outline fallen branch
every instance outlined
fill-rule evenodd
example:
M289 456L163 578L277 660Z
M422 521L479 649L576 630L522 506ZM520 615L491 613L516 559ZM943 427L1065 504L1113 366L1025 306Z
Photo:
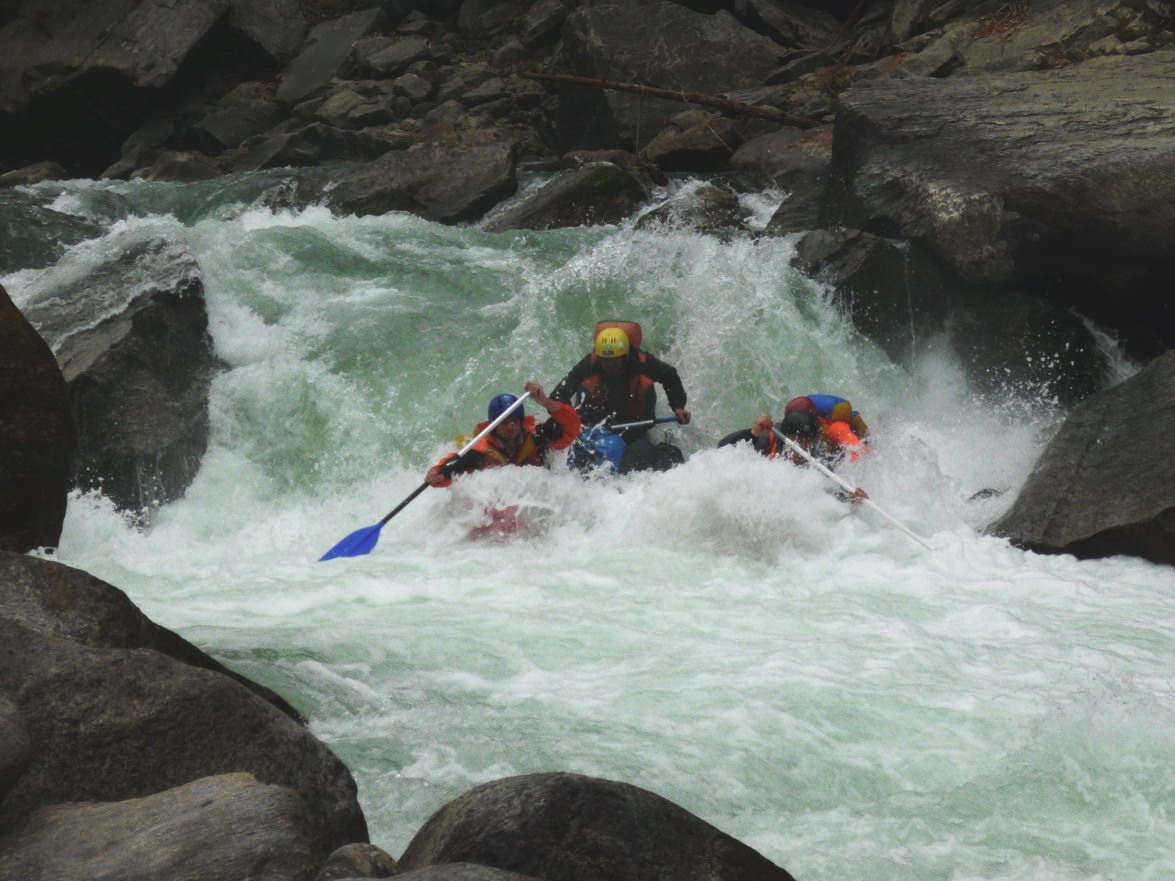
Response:
M764 118L802 129L810 129L823 124L810 118L793 115L774 108L762 107L693 92L666 89L634 83L612 81L562 74L552 74L529 72L519 72L519 76L537 81L556 82L627 92L689 103L708 105L733 113Z

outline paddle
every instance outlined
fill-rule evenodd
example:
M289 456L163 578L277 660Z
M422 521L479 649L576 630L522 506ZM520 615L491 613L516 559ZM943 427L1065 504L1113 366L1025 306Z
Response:
M425 490L431 485L426 480L401 502L377 524L354 531L335 545L320 558L319 562L341 557L353 557L367 554L376 546L382 527ZM524 392L520 397L491 422L466 445L456 455L442 470L455 464L472 448L504 420L530 396L530 392Z
M646 427L671 422L677 422L677 416L665 416L627 423L604 426L610 431L616 432L628 429Z
M801 456L828 478L834 481L848 492L853 493L858 489L842 479L813 457L799 445L773 427L772 431L776 437ZM932 546L920 536L882 509L869 498L859 498L859 500L869 506L899 528L915 541L928 550L933 550Z

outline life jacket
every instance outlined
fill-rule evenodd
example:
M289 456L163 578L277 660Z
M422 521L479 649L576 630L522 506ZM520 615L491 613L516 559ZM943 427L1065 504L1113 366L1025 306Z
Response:
M536 423L533 416L525 416L523 422L523 439L518 449L512 456L508 456L501 447L499 441L493 432L489 433L472 448L486 457L484 467L496 467L510 464L521 465L543 465L542 452L536 443L535 436ZM485 429L490 423L486 420L476 427L475 434Z
M634 421L651 417L652 403L650 394L653 390L654 381L643 373L637 372L628 379L628 393L624 411L616 414L618 419ZM580 388L584 393L586 401L602 408L606 405L608 396L604 375L594 352L591 356L593 366L600 368L581 383ZM647 362L646 354L639 351L634 347L626 358L626 368L631 370L633 363L632 352L636 352L635 362L641 366Z
M815 394L792 399L785 407L785 416L792 412L807 412L815 416L821 437L827 446L830 454L838 458L847 453L851 461L857 461L861 453L868 452L868 447L861 441L868 436L868 428L859 414L846 399L834 395Z

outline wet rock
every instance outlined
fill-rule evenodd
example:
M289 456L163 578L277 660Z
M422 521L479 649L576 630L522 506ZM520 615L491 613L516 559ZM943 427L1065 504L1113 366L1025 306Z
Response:
M74 465L74 484L86 490L101 490L118 508L138 516L182 495L198 469L208 438L208 386L220 363L213 352L198 265L183 247L155 242L138 247L99 266L86 278L44 288L28 305L27 315L56 353L76 415L79 439Z
M211 111L201 120L192 127L192 135L207 153L213 154L236 147L252 136L268 131L284 117L286 111L276 100L273 85L269 83L252 82L240 84L217 102Z
M59 541L66 506L76 435L67 385L49 346L10 299L4 288L0 285L0 550L23 553L41 546L55 547Z
M818 224L819 211L827 179L827 171L831 155L831 126L804 132L785 130L764 136L744 146L731 160L731 169L766 174L774 184L785 189L787 194L766 227L767 234L778 235L815 228Z
M251 171L270 168L289 167L309 167L352 161L358 158L370 160L405 146L405 137L393 131L378 135L369 132L345 130L321 123L279 128L276 133L256 137L245 142L232 162L234 171Z
M150 167L164 150L164 146L177 132L177 123L170 119L158 119L144 124L130 134L124 142L121 149L121 158L102 172L100 177L104 179L128 179L135 170L144 170Z
M226 676L179 662L153 651L95 649L51 637L0 617L0 683L23 715L34 747L29 766L0 805L0 827L14 828L45 806L78 801L116 801L142 797L209 776L244 770L264 783L287 787L299 794L305 807L311 855L319 861L342 844L367 840L366 824L355 797L356 786L345 766L300 725Z
M443 223L455 223L475 219L515 190L516 146L514 140L498 131L473 131L461 137L417 144L408 149L389 153L375 161L349 171L331 180L325 195L326 202L335 213L360 215L381 214L391 211L406 211Z
M431 59L432 53L429 40L421 36L408 36L391 42L375 51L358 59L361 67L368 71L372 76L395 77L403 73L413 64Z
M379 8L362 10L321 24L311 30L302 52L287 68L276 93L277 100L288 105L295 104L327 85L332 78L340 75L356 41L372 32L382 22L383 12Z
M285 881L308 878L314 867L305 813L297 793L285 787L261 785L251 774L236 773L209 777L141 798L92 804L63 804L39 809L19 831L0 837L0 850L5 854L0 869L0 881L57 881L64 878L84 878L88 881L163 881L180 878L197 878L203 881Z
M1175 74L1175 52L1165 51L1129 59L1097 59L1063 70L927 81L923 79L880 79L861 84L842 96L822 225L835 224L923 242L967 281L1021 289L1065 304L1121 332L1132 352L1143 355L1175 344L1175 305L1166 293L1175 287L1175 266L1169 246L1175 235L1175 94L1169 86Z
M1169 477L1175 432L1175 352L1168 352L1148 365L1145 370L1116 387L1092 396L1073 411L1042 455L1011 510L990 528L994 534L1009 537L1015 544L1042 553L1069 553L1082 558L1127 554L1175 566L1175 487Z
M486 229L496 232L517 229L547 229L587 225L615 224L623 221L648 195L636 177L611 163L601 162L561 173L536 191L523 198L521 202L505 210L486 224Z
M118 589L82 571L53 561L0 552L0 617L48 635L88 647L111 649L149 649L191 666L228 676L297 722L304 724L305 720L298 711L276 693L229 669L175 633L152 622Z
M531 48L553 41L557 38L559 30L573 5L572 0L537 0L526 12L520 25L519 36L524 46Z
M684 129L671 125L656 136L641 152L644 157L666 171L684 171L707 172L724 170L735 150L740 146L741 142L733 121L719 114L713 114Z
M640 217L636 225L637 230L656 224L687 228L700 232L724 232L734 230L747 231L746 223L749 213L734 194L713 185L702 185L691 191L680 195Z
M144 179L151 181L193 182L213 179L222 175L224 171L215 159L199 152L168 150L163 152L143 175Z
M18 169L0 175L0 188L38 184L44 181L54 181L68 178L66 171L56 162L44 161Z
M944 336L967 368L970 383L978 391L1006 397L1010 392L1051 405L1073 406L1103 386L1106 364L1092 331L1070 310L1020 290L972 284L961 278L942 259L920 243L885 238L854 230L816 230L798 241L795 266L834 287L839 302L861 334L877 342L898 364L913 365L923 346Z
M15 784L28 765L31 755L31 743L23 718L16 705L0 694L0 803Z
M94 0L84 3L56 4L35 15L19 16L0 30L0 154L8 165L20 165L49 157L61 163L73 175L96 174L109 164L127 134L153 100L172 82L188 57L228 10L230 0L211 0L199 3L174 3L167 0Z
M575 9L563 24L563 59L570 73L588 77L640 83L713 95L760 85L777 66L782 46L748 29L725 10L712 15L699 14L674 3L653 1L639 3L601 2ZM568 148L595 148L631 147L642 132L644 138L665 128L670 118L682 110L681 102L581 87L560 88L561 99L558 125Z
M398 866L393 857L374 845L362 843L352 843L339 848L330 855L316 877L314 881L340 881L340 879L383 878L395 876L398 872Z
M538 877L583 881L604 877L617 881L632 881L653 877L692 881L790 881L792 876L751 849L661 797L628 784L563 773L545 773L509 778L478 786L443 807L418 831L399 862L403 873L440 863L469 862Z

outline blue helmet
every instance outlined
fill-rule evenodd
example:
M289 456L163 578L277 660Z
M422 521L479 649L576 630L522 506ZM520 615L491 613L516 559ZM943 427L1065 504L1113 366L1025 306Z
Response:
M492 398L489 403L487 412L488 420L492 422L518 400L517 396L509 393L501 393ZM524 418L524 407L520 406L513 411L511 418L515 417Z

